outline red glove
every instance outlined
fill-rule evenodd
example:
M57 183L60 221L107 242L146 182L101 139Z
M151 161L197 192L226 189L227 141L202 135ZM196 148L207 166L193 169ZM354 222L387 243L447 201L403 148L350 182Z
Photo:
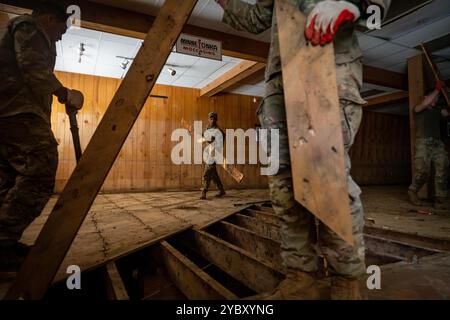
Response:
M436 80L435 86L435 90L440 91L438 92L442 91L443 87L443 83L439 80Z
M305 34L306 38L314 45L324 45L333 41L335 35L342 24L346 22L354 22L360 17L361 13L357 6L347 1L343 1L325 0L317 4L309 15L307 19Z

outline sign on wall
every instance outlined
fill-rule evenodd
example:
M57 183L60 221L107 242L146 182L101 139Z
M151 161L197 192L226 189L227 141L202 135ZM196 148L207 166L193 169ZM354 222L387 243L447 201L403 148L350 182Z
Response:
M179 53L195 56L216 60L222 61L222 44L220 41L204 38L199 37L186 34L181 34L177 41L176 46L176 52Z

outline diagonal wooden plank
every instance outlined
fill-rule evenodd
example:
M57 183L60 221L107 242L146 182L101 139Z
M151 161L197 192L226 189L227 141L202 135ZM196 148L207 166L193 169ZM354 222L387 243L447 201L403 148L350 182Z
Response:
M29 255L23 265L16 281L6 296L7 299L40 299L46 291L57 271L114 162L152 89L162 68L170 53L177 38L198 0L167 0L159 13L126 77L121 84L77 166L60 196Z
M435 79L441 82L444 86L443 90L441 91L444 97L448 107L450 107L450 102L446 86L446 84L443 80L442 76L434 61L432 56L430 52L425 44L421 44L422 51L424 52L425 57L432 72L435 77Z
M344 149L337 87L334 50L332 45L314 47L307 44L304 34L306 19L297 7L285 0L277 0L276 5L279 33L287 118L290 151L295 199L310 211L348 243L353 243L351 220L344 161Z
M242 62L235 67L224 74L201 89L200 96L204 96L211 97L217 94L226 90L259 71L265 68L265 64L247 60Z

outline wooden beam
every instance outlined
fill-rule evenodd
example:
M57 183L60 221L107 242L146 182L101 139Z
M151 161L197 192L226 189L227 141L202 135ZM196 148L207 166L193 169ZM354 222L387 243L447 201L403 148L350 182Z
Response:
M275 2L279 36L284 88L285 104L293 185L295 200L315 216L349 244L353 245L352 222L348 197L347 175L345 168L345 154L341 123L341 119L337 83L334 49L332 44L324 46L313 46L308 44L303 34L306 23L306 17L295 5L286 0L279 0Z
M431 70L433 74L436 81L438 81L442 82L445 86L441 92L444 97L445 101L447 102L447 106L450 107L450 101L447 90L446 85L446 84L443 80L442 76L434 61L430 51L428 49L425 44L421 44L421 47L429 67Z
M281 239L279 230L279 226L262 221L255 218L240 214L237 214L231 217L230 217L229 221L237 225L245 228L254 232L259 235L272 239L276 241L280 241Z
M178 251L167 242L163 241L160 245L163 259L169 275L173 282L188 299L199 300L224 300L222 299L235 300L239 298L220 284Z
M228 243L203 231L194 229L194 233L192 234L193 240L186 242L194 246L192 248L202 256L239 281L258 293L267 292L274 289L284 277L273 265L261 260L244 250Z
M135 12L85 0L60 0L67 5L78 5L82 11L81 22L82 27L94 30L143 39L156 17L141 13ZM197 36L209 38L222 41L222 45L224 54L233 57L265 63L268 57L270 44L263 42L192 25L185 25L182 32ZM407 79L406 75L370 66L364 66L364 82L402 90L407 90ZM36 1L28 0L0 0L0 10L9 13L18 14L29 13L31 9L35 6Z
M117 91L75 170L67 183L21 269L15 283L7 295L7 299L40 299L45 293L63 260L125 141L153 87L183 27L198 0L186 0L181 2L177 0L167 0L162 7L130 69Z
M280 243L273 240L273 239L261 236L254 232L242 227L240 227L225 221L222 221L215 226L219 231L220 236L225 240L249 252L253 253L258 257L274 265L280 271L283 269L282 264Z
M228 89L236 84L241 81L245 79L259 71L265 69L265 64L252 61L243 61L235 67L213 81L201 89L200 95L210 97L215 95Z
M106 283L108 299L113 300L130 300L128 293L115 263L116 262L111 262L106 265Z
M364 108L379 107L385 105L397 103L405 102L408 100L409 94L408 92L402 91L397 91L399 92L394 92L367 99L368 103L362 107Z
M247 213L251 216L258 219L261 219L262 221L274 224L279 225L281 221L280 220L279 216L278 216L275 214L266 212L259 210L251 209L247 209L243 212L246 213Z
M408 79L406 75L399 73L379 68L365 65L363 71L363 82L382 86L401 90L408 91Z
M9 18L8 14L1 12L0 13L0 30L1 30L7 26L9 19Z
M131 11L85 0L59 0L66 5L78 5L81 10L81 23L82 27L94 30L142 39L143 40L156 17L149 15ZM269 50L269 44L264 42L250 39L213 30L192 25L185 25L182 32L196 36L214 39L222 41L223 54L233 57L261 62L266 62ZM14 7L17 15L17 7L22 8L31 9L35 7L37 1L29 0L0 0L0 10L8 12L8 8L2 6L1 4L9 5L10 12Z
M415 119L416 114L414 110L416 106L422 102L424 98L425 93L424 74L424 58L423 53L415 56L408 59L408 69L409 91L409 112L410 126L411 148L411 153L412 177L414 177L415 171L414 163L415 155L416 134ZM426 184L423 189L419 192L419 196L423 197L428 195L428 188Z

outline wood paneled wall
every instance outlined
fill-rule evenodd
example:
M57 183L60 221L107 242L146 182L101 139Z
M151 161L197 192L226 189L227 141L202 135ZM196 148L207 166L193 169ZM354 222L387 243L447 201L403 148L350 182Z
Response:
M171 152L176 143L171 141L172 131L180 127L182 117L191 124L195 120L200 120L207 126L207 114L212 111L219 113L219 124L222 129L232 128L253 129L257 123L256 111L259 101L254 102L252 97L232 94L222 95L211 98L200 98L198 89L157 85L152 92L153 95L167 96L167 99L149 98L113 167L103 187L103 191L160 190L200 189L203 165L173 165L171 159ZM84 149L88 143L120 83L117 79L58 72L57 76L67 87L81 90L85 95L85 105L78 117L82 147ZM74 153L68 119L63 106L55 101L52 114L52 127L59 144L59 165L57 175L56 192L61 191L75 166ZM239 186L222 169L218 169L226 188L247 187L267 187L267 178L260 175L259 165L239 165L238 167L246 176Z
M410 144L409 121L408 117L367 111L365 111L359 132L350 153L352 161L352 176L360 185L409 184L411 181L411 157Z
M259 101L254 102L252 97L232 94L221 95L211 98L201 98L197 89L157 85L152 92L153 95L167 96L167 99L149 98L130 135L114 165L103 187L103 191L196 190L200 188L203 165L173 165L170 157L172 149L177 143L171 141L172 131L180 127L181 118L191 123L195 120L202 120L206 127L207 115L211 110L219 113L219 124L223 129L232 128L253 129L258 121L255 114ZM360 185L405 184L410 183L410 165L409 126L407 117L366 111L355 143L350 153L352 160L352 175ZM58 77L67 87L80 89L85 95L85 105L78 117L82 147L85 148L88 143L120 83L117 79L58 72ZM57 175L56 192L61 191L75 166L74 153L68 119L63 106L54 101L52 117L52 127L59 144L59 165ZM267 178L260 175L259 165L239 165L238 167L246 176L239 186L221 168L217 168L227 188L267 188Z

